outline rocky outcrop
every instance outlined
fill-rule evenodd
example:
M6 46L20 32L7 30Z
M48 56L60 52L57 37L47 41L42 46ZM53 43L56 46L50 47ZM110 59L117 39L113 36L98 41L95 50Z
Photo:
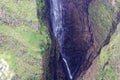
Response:
M96 68L96 58L99 54L102 47L109 43L109 41L116 28L117 24L119 23L119 19L116 20L116 18L114 18L119 16L119 12L117 15L114 11L113 13L111 8L107 8L107 5L111 3L103 4L104 1L100 0L63 0L62 4L63 10L62 8L63 14L62 18L63 20L63 27L65 31L64 35L64 39L62 48L64 52L65 57L67 58L68 64L70 68L73 75L73 80L90 80L91 78L88 79L87 76L92 77L94 76L89 75L92 70L90 69L94 69L95 66ZM68 73L65 66L64 62L62 60L60 53L58 41L56 39L52 31L51 23L49 15L50 11L50 2L47 0L45 0L46 4L46 12L48 17L47 18L49 26L51 41L51 50L49 55L49 60L48 65L49 63L48 73L46 74L51 74L51 76L46 76L47 80L69 80ZM110 23L104 23L95 21L99 18L101 22L103 20L100 14L104 14L102 16L105 14L105 17L109 16L109 14L102 13L97 14L99 13L94 12L94 10L95 5L99 6L96 4L103 5L103 10L104 8L111 12L110 17L111 15L111 14L115 16L110 18ZM100 6L97 8L95 10L98 9L98 11L100 10L99 8ZM93 9L93 13L92 11Z
M3 59L0 59L0 79L3 80L7 79L11 80L12 76L13 78L14 73L11 73L10 70L8 63Z

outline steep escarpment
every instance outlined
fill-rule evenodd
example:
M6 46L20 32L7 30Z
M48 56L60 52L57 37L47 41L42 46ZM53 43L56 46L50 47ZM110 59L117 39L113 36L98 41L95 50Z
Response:
M67 58L68 64L70 68L74 78L76 78L74 77L78 75L81 76L82 76L84 72L91 64L91 62L86 58L90 58L86 56L89 55L87 52L90 48L92 46L93 46L94 39L93 38L92 28L90 24L89 23L89 19L88 17L89 13L88 11L90 0L89 1L85 0L87 1L69 1L65 0L67 1L63 1L63 20L64 18L63 23L64 21L63 26L65 28L65 32L63 46L64 53ZM87 64L87 65L84 64L88 63ZM79 73L80 71L80 74Z
M119 44L119 24L114 24L113 26L116 25L117 27L117 28L114 33L110 40L109 44L102 48L104 49L101 50L100 57L101 58L99 58L97 63L98 65L97 75L96 76L97 80L102 80L100 79L105 80L118 80L120 79L119 70L120 70L119 67L120 63L119 65L120 62L118 56L119 58L119 49L120 51ZM116 0L116 1L113 8L118 12L116 19L116 21L119 23L119 18L120 20L119 13L120 8L119 10L120 3L119 0Z
M55 16L56 16L54 12L51 11L53 11L54 0L48 1L46 0L46 12L48 17L47 17L51 40L51 51L49 55L48 54L50 62L48 62L49 66L48 70L53 72L52 73L51 76L46 76L48 80L73 80L82 80L80 79L88 80L93 78L89 78L89 79L85 76L94 77L90 75L89 76L90 72L87 71L90 69L95 67L97 67L92 65L96 64L96 58L100 53L101 48L107 44L108 44L111 37L115 30L118 23L119 23L119 19L116 18L119 17L119 9L116 10L117 7L114 7L110 0L107 2L103 0L65 0L61 2L61 4L62 8L57 8L56 13L57 13L58 17L61 13L57 12L57 10L62 12L62 19L60 17L58 22L60 22L62 21L62 27L58 26L59 25L53 26L53 24L58 24L56 23L52 23ZM57 34L60 36L56 37L56 33L55 34L54 30L56 27L60 27L60 33L59 29ZM59 42L59 37L61 38L62 36L62 40L63 41ZM46 74L50 74L49 72ZM94 60L94 64L93 62ZM72 79L71 77L72 75Z

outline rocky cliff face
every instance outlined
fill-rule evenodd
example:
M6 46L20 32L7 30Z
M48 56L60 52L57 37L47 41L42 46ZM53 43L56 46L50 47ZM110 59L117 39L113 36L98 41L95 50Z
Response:
M95 69L97 67L96 64L96 57L99 56L102 47L103 47L107 44L108 44L110 39L116 28L118 23L119 23L119 10L118 5L114 5L117 3L113 0L114 1L108 0L107 1L101 0L63 0L62 3L62 17L63 23L62 25L65 31L64 36L63 44L62 48L64 52L65 57L66 57L68 62L68 66L69 66L73 76L73 80L94 80L95 75L90 73L95 72L95 71L91 69ZM51 41L51 50L49 56L48 54L50 62L48 62L49 66L47 76L46 75L47 80L69 80L69 76L67 70L66 71L66 66L62 60L60 53L60 50L59 50L61 46L59 46L58 41L54 35L54 33L53 33L50 21L51 20L49 16L50 12L50 2L46 0L46 12L48 17L47 18L49 26ZM51 74L51 76L48 76L48 74ZM52 71L52 73L48 73L51 71Z

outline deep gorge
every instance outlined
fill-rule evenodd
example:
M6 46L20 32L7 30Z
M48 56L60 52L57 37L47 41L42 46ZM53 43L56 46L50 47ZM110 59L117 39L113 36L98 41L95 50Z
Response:
M63 1L60 2L59 0L57 1L52 0L50 3L51 6L50 7L51 18L52 26L51 25L54 34L57 39L60 49L60 53L59 53L62 59L61 59L66 70L66 73L68 77L68 79L72 80L76 77L74 77L79 69L79 67L87 61L85 58L87 54L87 51L93 44L92 34L90 25L86 23L89 23L88 16L89 13L88 12L89 1L84 1L80 4L86 5L84 6L80 6L80 10L84 12L78 17L81 18L79 19L75 19L74 15L75 13L79 15L79 13L73 10L76 5L73 5L71 2ZM69 7L66 6L66 4L67 2ZM80 19L83 20L82 22L78 22L80 21ZM81 16L81 15L85 15L86 16ZM82 25L80 24L83 23ZM78 28L80 27L81 29ZM67 9L69 10L66 10Z
M120 0L1 0L0 5L0 80L120 80Z
M94 20L92 14L90 13L90 9L92 9L92 7L97 0L60 0L49 0L51 1L45 0L46 7L46 11L44 19L46 20L48 25L47 24L50 33L51 43L51 48L49 56L48 54L50 62L48 62L49 68L48 67L49 72L47 73L46 78L47 80L87 80L89 79L85 78L85 74L86 74L88 69L90 69L92 65L94 65L93 61L99 56L102 47L103 47L108 44L111 37L113 33L114 33L118 23L119 23L119 12L113 13L117 16L111 21L112 26L111 24L109 27L110 28L104 28L105 31L107 29L107 32L105 34L100 32L98 32L102 30L99 25L96 24ZM102 40L99 40L99 38L102 38ZM88 77L92 77L94 76L90 76ZM101 3L102 5L102 0Z

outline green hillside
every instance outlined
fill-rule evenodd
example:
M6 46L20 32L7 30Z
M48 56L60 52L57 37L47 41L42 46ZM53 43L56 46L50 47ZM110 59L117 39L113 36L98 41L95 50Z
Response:
M60 55L57 50L59 50L58 44L56 44L56 40L54 38L52 42L51 48L53 51L51 50L50 54L46 54L48 50L47 50L50 40L49 42L48 32L45 25L44 25L42 21L48 22L47 20L50 16L48 15L50 11L44 11L48 9L48 5L44 5L43 0L0 0L0 80L43 80L43 77L46 77L46 79L52 76L57 77L56 79L60 77L61 80L64 79L65 74L62 74L62 69L58 70L57 71L57 67L58 69L62 67L62 64L60 60L59 62ZM97 58L97 62L92 64L96 64L98 65L93 68L97 69L95 74L94 76L90 76L88 77L93 77L97 80L120 80L120 23L118 24L114 34L112 35L111 36L110 29L114 28L113 24L117 23L117 16L120 17L120 16L117 15L120 9L120 0L115 0L115 3L113 2L114 0L93 0L89 6L88 9L89 15L89 25L92 25L93 31L92 33L95 38L96 42L97 43L95 47L100 46L100 48L103 47L101 50L100 54ZM75 0L72 0L71 1L70 7L64 2L64 7L76 8L80 5L83 3L79 4L76 3L74 7L72 4ZM104 46L103 46L106 39L110 32L110 43ZM91 69L91 72L88 71L88 75L94 73L93 69L93 73ZM80 16L77 14L75 20L76 18L81 16L81 15L85 16L86 15L80 14ZM87 6L83 5L80 7L87 8ZM81 18L80 22L84 22L84 18L83 16L83 21ZM79 10L75 9L77 11L76 12L80 13ZM52 61L56 63L52 65ZM78 30L81 25L78 25ZM51 31L51 36L53 36L52 32ZM54 71L56 76L53 75ZM87 34L85 36L90 37ZM54 56L57 59L53 59ZM76 1L77 2L81 0L76 0ZM76 21L75 23L77 24L77 20L74 21ZM70 26L72 24L72 20L71 22ZM98 50L93 50L93 52ZM54 54L56 49L56 54ZM72 9L68 9L68 11L70 10ZM43 70L45 70L44 72L43 74ZM67 16L66 19L64 20L67 20ZM78 37L77 35L75 38ZM54 69L55 66L56 69ZM76 76L79 77L79 75ZM68 22L69 24L69 19ZM42 55L45 54L44 56ZM54 65L56 64L57 66ZM87 69L86 72L87 74Z
M120 53L119 55L120 49L120 41L119 43L120 37L120 23L118 26L117 24L117 29L116 29L114 34L112 36L110 40L110 43L103 47L100 53L100 54L97 64L98 64L97 66L97 70L96 79L99 80L119 80L120 74L119 75L120 67L119 69L120 63ZM108 29L113 26L114 23L112 22L117 22L117 18L119 18L119 15L118 17L116 16L117 14L120 10L120 0L116 0L116 2L114 6L112 6L112 4L110 0L102 0L102 3L97 4L100 6L98 6L96 5L97 3L95 5L95 7L93 8L95 21L97 24L99 30L102 30L100 34L96 34L99 36L99 40L102 41L104 37L104 35L105 37L108 31L109 33ZM104 33L102 36L101 33ZM97 12L95 11L98 10Z
M0 74L3 74L1 75L0 76L0 80L10 80L10 78L13 80L40 80L42 77L42 54L45 53L46 47L45 49L45 45L47 45L47 40L46 30L45 26L40 26L37 18L36 9L36 1L34 0L0 0L0 61L2 60L6 61L9 66L9 71L5 71L7 72L5 73L0 70ZM3 64L2 67L4 67Z
M120 44L119 43L120 37L119 33L120 35L120 24L119 24L116 31L112 37L109 44L105 46L102 50L100 55L100 59L98 65L99 65L98 80L119 80L120 74L119 75L120 66L119 68L120 64L120 60L119 62L120 56L120 52L119 54L120 50L120 46L119 48Z

